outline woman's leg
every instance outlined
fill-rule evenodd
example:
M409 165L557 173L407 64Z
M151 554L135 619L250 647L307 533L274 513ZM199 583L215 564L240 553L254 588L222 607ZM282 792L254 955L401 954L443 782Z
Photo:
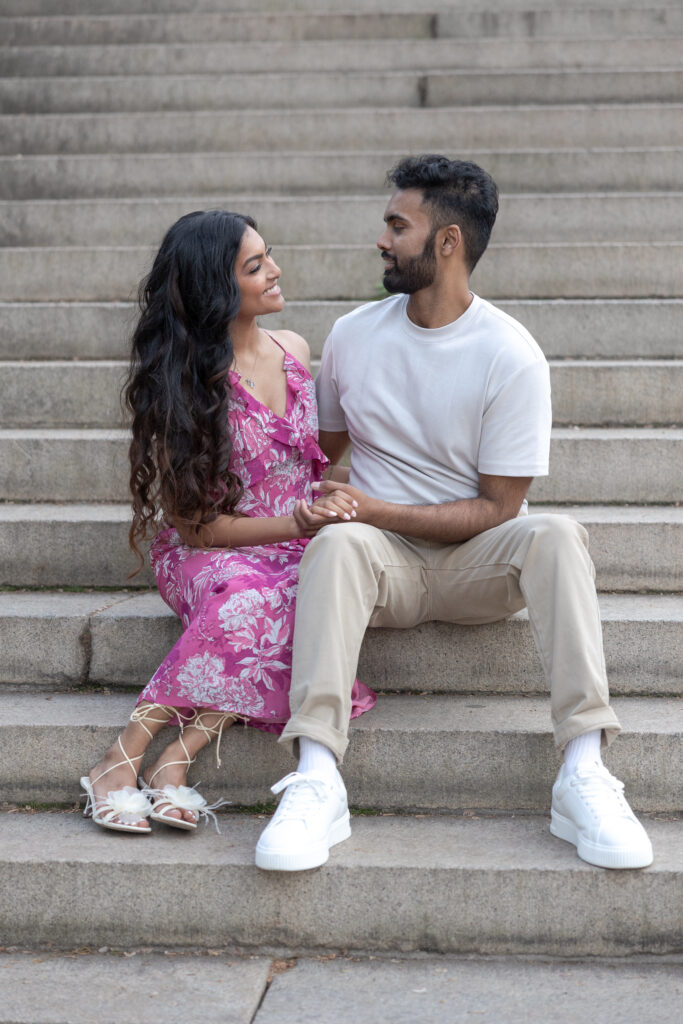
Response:
M167 723L175 713L175 709L167 706L142 702L134 711L128 724L115 742L105 753L101 761L93 767L89 774L96 800L106 798L108 792L122 789L127 786L137 788L137 772L143 756L151 740ZM146 824L146 819L141 819L137 824L141 827Z
M144 780L152 789L161 790L165 785L179 786L186 785L187 773L190 765L200 750L217 736L219 744L222 732L233 723L234 717L225 713L197 709L193 717L184 727L178 737L163 750L155 764L145 771ZM166 807L162 798L155 801L155 808L163 812L165 817L172 817L194 823L197 819L196 814L190 810Z

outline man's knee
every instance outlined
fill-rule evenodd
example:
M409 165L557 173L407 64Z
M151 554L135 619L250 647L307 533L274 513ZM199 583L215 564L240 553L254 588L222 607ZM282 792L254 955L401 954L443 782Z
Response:
M375 545L378 532L377 528L363 523L342 523L325 527L308 544L301 563L301 570L305 571L308 564L321 559L328 565L340 562L347 564L350 558L368 558Z
M588 545L588 534L585 528L576 520L564 514L542 513L527 516L526 523L531 534L542 542L559 549L575 545L578 540L586 549Z

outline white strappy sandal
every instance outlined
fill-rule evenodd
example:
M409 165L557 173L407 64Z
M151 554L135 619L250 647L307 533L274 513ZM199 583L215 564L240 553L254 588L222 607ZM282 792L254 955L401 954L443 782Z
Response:
M145 796L152 804L151 819L177 829L195 831L201 817L206 821L211 818L215 824L216 830L220 834L215 810L231 802L226 800L221 800L209 805L196 789L197 783L192 787L168 784L160 789L153 787L153 780L163 769L172 765L183 765L188 769L194 761L190 756L184 743L181 733L177 738L185 755L185 760L168 762L160 766L153 774L147 783L141 776L138 780ZM220 741L226 722L234 716L228 714L224 715L212 726L206 726L201 719L206 715L216 712L197 712L189 724L199 729L210 739L218 735L217 761L220 766L219 751ZM194 821L176 817L167 813L172 810L189 811L195 816Z
M91 817L94 823L109 830L140 834L151 834L151 828L148 823L143 827L137 823L148 816L153 812L153 807L145 793L132 786L127 786L107 793L106 797L96 796L94 792L94 785L109 772L126 764L130 767L135 777L136 770L133 760L139 760L141 756L131 759L126 752L119 736L118 741L124 760L108 768L92 781L88 775L81 777L80 783L86 797L86 805L83 813L85 817Z

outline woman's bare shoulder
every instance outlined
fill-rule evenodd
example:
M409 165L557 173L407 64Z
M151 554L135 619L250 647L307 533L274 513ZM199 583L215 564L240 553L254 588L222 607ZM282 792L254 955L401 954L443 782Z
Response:
M279 330L270 332L275 339L292 355L310 371L310 347L304 338L295 332L288 330Z

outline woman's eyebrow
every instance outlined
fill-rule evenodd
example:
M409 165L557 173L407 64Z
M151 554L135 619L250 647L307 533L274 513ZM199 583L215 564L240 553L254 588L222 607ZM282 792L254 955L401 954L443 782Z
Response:
M265 252L248 257L243 263L243 267L245 267L251 262L255 260L263 260L265 257Z

